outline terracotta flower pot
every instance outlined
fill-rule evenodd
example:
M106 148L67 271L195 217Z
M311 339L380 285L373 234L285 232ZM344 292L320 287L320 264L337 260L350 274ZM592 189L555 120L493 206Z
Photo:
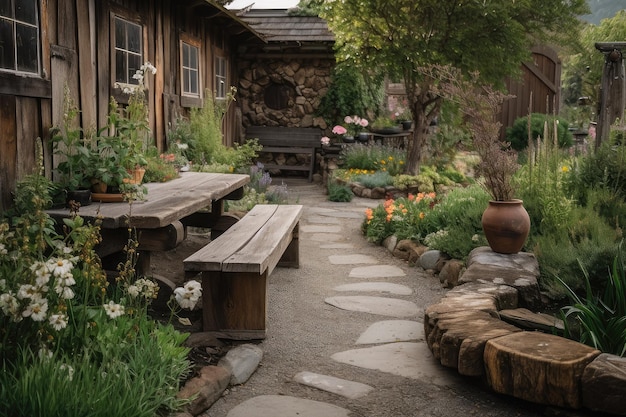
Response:
M145 169L143 168L136 168L133 170L129 170L129 174L132 176L126 182L130 184L141 184L142 181L145 173Z
M530 219L528 214L523 205L522 200L516 199L505 201L490 201L489 205L482 215L482 225L485 236L491 248L495 252L505 254L513 254L519 252L522 248L528 236L530 228Z

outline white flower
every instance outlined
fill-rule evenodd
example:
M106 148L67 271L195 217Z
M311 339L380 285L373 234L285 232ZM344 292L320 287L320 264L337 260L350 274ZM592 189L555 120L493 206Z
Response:
M52 327L56 330L58 331L65 328L67 325L67 317L66 315L62 313L57 313L59 314L54 314L49 317L49 322Z
M185 150L188 149L188 144L184 143L181 143L177 142L176 144L177 148L181 150Z
M30 284L25 284L21 285L18 291L17 298L22 300L25 299L30 299L38 295L39 294L38 289L34 286Z
M22 313L22 317L30 317L34 321L42 321L45 319L48 307L47 300L43 299L39 297L34 297L30 303L27 307Z
M51 275L48 266L42 262L38 262L30 266L31 271L35 272L36 279L36 283L39 288L44 287L49 281Z
M69 272L73 269L73 265L71 261L67 259L61 258L52 258L47 261L47 265L49 270L54 276L59 277L63 276Z
M135 285L130 285L127 290L128 294L132 297L135 298L139 295L139 288Z
M75 294L73 290L69 287L64 287L61 293L58 295L62 296L60 297L66 300L73 299Z
M53 354L53 353L47 346L43 346L39 349L38 354L39 358L43 359L47 359L52 358Z
M68 377L69 381L72 381L74 373L74 369L72 366L65 364L61 364L59 368L61 370L67 370L68 372Z
M19 306L18 299L10 293L5 293L0 295L0 307L5 315L14 315L18 312Z
M186 283L183 288L179 287L174 290L174 294L177 302L182 308L187 309L193 309L196 305L202 295L202 291L201 284L195 280L191 280Z
M108 317L112 319L114 319L120 316L124 315L124 306L119 304L113 303L115 302L111 300L108 304L104 304L103 306Z
M0 255L6 255L8 252L5 245L1 243L0 244Z

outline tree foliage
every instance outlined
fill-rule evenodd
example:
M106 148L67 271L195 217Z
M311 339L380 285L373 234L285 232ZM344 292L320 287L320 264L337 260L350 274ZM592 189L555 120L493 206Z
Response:
M614 42L626 39L626 10L621 10L614 17L602 20L599 26L588 24L581 31L580 38L581 50L570 56L564 65L565 69L563 77L564 81L564 96L567 104L576 104L577 99L582 96L590 97L592 104L597 104L599 100L599 94L603 67L605 60L604 56L594 47L596 42Z
M351 61L365 69L382 69L390 76L402 78L405 84L415 128L409 150L407 171L417 173L428 133L428 127L440 110L441 99L431 88L438 82L421 69L433 64L450 65L467 72L479 71L482 82L501 86L506 76L518 74L521 62L529 58L531 45L547 41L559 42L575 33L580 22L576 17L587 12L585 0L553 1L528 0L522 1L476 0L327 0L322 7L321 17L325 18L336 37L336 45L339 59Z

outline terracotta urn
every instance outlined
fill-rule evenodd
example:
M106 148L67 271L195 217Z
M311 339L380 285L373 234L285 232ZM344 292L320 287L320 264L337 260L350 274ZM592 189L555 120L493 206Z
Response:
M500 201L491 200L482 217L482 225L485 236L491 248L495 252L505 254L514 254L519 252L522 248L528 236L530 229L530 218L526 210L523 205L523 201L518 199L512 199L514 200Z

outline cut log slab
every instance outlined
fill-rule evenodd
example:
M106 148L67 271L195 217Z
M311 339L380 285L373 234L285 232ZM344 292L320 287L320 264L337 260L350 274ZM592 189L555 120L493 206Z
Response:
M427 341L435 358L439 359L442 365L457 369L460 374L470 376L479 376L484 374L484 364L483 360L485 344L488 340L520 331L521 330L500 320L483 311L459 311L454 313L442 314L433 320L434 324L427 337Z
M619 357L615 355L607 354L601 354L590 364L585 368L582 378L582 388L583 404L586 408L596 411L618 415L626 415L626 358Z
M453 298L462 295L471 294L485 296L491 296L495 299L498 310L507 309L513 309L517 307L518 303L518 291L513 287L506 285L495 284L490 282L485 282L481 280L469 283L455 287L446 294L446 298Z
M487 341L484 352L487 382L494 391L537 403L578 409L582 406L581 381L584 368L598 356L600 352L588 346L557 336L536 332L520 332Z
M502 320L527 330L539 330L549 333L553 333L564 330L564 324L562 320L548 314L542 313L534 313L527 309L520 308L514 309L501 310L499 313Z

